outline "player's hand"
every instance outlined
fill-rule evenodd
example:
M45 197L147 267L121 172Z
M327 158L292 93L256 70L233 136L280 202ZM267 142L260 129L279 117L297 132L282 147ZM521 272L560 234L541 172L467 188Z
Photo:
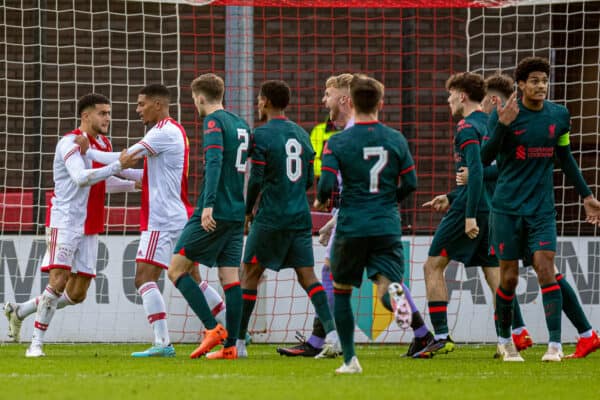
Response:
M509 98L504 105L501 105L500 102L497 104L496 108L498 115L498 121L503 124L507 126L511 124L516 118L519 113L519 107L517 101L517 92L515 91Z
M446 211L449 207L450 204L447 195L443 194L445 195L439 195L435 197L431 200L430 201L423 204L422 207L431 208L433 208L435 211L442 212Z
M130 153L127 152L127 149L124 149L121 153L119 159L120 164L122 169L133 167L142 157L140 153L144 150L143 149L139 149L134 152Z
M456 182L458 186L460 186L467 185L468 179L468 167L461 167L457 173L456 174Z
M244 234L246 235L249 233L250 227L253 221L254 215L252 214L248 214L245 216L244 229Z
M86 135L82 134L83 135L76 135L74 142L79 146L81 155L85 155L88 149L90 144L89 140Z
M313 204L313 208L318 211L327 211L327 204L322 203L317 199L316 198Z
M593 196L589 196L584 199L584 207L586 214L586 222L599 226L600 226L600 202Z
M201 219L201 224L203 229L208 232L213 232L216 228L216 222L213 218L212 213L213 215L213 209L212 207L208 207L203 209Z
M135 182L134 186L136 190L141 190L142 188L142 182L140 181L135 181Z
M473 239L477 237L479 233L479 229L475 218L466 218L465 221L465 232L470 239Z
M336 222L336 217L332 217L319 231L319 243L323 246L327 246L327 245L329 241L334 227Z

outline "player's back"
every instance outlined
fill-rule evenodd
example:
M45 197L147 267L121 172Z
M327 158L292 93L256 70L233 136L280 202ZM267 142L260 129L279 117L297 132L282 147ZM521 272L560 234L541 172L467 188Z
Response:
M204 128L205 151L211 148L217 148L222 151L221 167L213 210L213 217L218 220L237 221L244 221L245 215L244 190L244 180L250 133L250 129L245 120L233 113L222 109L211 113L205 117ZM206 194L206 174L203 190L198 202L199 208L195 211L201 213Z
M302 128L286 118L274 118L254 131L252 155L254 163L264 163L264 175L263 188L258 212L255 219L255 223L261 224L277 229L306 229L311 227L312 223L306 191L313 181L313 166L314 152L311 145L308 133Z
M489 115L481 111L475 111L457 123L456 132L454 143L455 172L459 172L463 167L467 167L466 151L466 147L470 145L477 145L479 150L482 143L483 138L488 136L488 123ZM467 207L468 191L468 182L467 185L458 186L455 190L456 196L451 205L453 209L463 210ZM477 208L477 212L489 212L489 200L486 189L480 198Z
M415 168L408 147L407 141L401 133L378 122L357 122L354 126L331 138L328 143L328 147L324 152L333 152L338 162L344 185L341 197L340 211L338 215L338 233L350 237L392 235L401 234L401 224L396 195L399 179L402 174Z
M149 151L144 164L144 176L142 180L142 205L141 230L176 231L182 229L187 221L191 210L187 197L187 188L189 147L185 129L178 123L170 117L159 122L149 130L140 143Z

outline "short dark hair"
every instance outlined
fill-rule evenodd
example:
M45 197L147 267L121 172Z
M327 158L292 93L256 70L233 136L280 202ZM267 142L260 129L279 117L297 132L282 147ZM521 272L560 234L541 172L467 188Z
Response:
M468 72L462 72L451 75L446 82L446 88L448 91L453 90L458 90L465 93L471 101L480 102L484 99L486 92L486 87L484 79L480 74Z
M170 90L165 86L161 84L151 84L144 87L140 90L139 94L142 95L153 98L158 97L166 99L168 104L171 98Z
M514 91L514 82L512 78L508 75L498 72L486 78L485 81L488 92L492 90L498 92L507 99L511 96Z
M544 58L540 57L526 57L518 63L518 65L515 71L515 78L517 82L523 81L527 81L530 73L535 72L544 72L548 77L550 74L550 64L548 60Z
M286 108L290 102L291 92L289 85L285 81L279 80L267 80L261 84L259 95L260 96L264 97L270 101L274 108L282 110Z
M222 78L215 74L211 73L207 73L199 76L192 81L191 85L192 93L196 95L203 94L209 102L221 102L223 99L225 88L224 82Z
M77 105L77 115L80 116L86 109L90 107L94 107L98 104L106 104L111 105L110 100L105 96L101 94L95 93L89 93L79 98Z
M384 85L376 79L360 74L355 74L350 83L350 95L356 111L363 113L369 113L377 110L378 105L383 97L384 91Z

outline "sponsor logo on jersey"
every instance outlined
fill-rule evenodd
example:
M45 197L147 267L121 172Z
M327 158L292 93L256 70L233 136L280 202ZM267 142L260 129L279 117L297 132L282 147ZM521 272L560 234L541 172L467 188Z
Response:
M519 136L525 133L526 133L527 129L520 129L522 130L517 130L513 131L513 132L515 136Z
M549 134L549 138L554 138L555 136L555 134L556 124L550 124L548 128Z
M517 146L516 151L516 156L515 154L516 159L521 160L525 160L526 158L526 151L525 146L519 145L521 146Z

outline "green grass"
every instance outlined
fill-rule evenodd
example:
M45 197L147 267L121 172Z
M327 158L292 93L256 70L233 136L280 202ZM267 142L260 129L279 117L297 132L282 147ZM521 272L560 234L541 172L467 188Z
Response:
M492 399L513 400L600 399L600 353L593 354L585 359L549 364L539 361L546 347L541 345L524 352L526 363L508 364L492 359L494 346L462 345L453 353L428 360L416 360L400 358L407 346L374 345L358 347L358 355L365 373L358 376L335 376L333 371L341 364L341 359L327 360L281 357L275 351L275 345L250 345L250 359L231 361L189 360L188 355L195 347L191 345L176 345L177 357L169 359L131 359L129 352L144 349L145 345L133 344L81 344L73 345L51 344L45 346L46 358L28 360L23 356L27 345L5 344L0 347L0 399L71 399L75 400L144 399L241 399L252 400L281 399L431 399ZM572 352L572 345L565 349Z

